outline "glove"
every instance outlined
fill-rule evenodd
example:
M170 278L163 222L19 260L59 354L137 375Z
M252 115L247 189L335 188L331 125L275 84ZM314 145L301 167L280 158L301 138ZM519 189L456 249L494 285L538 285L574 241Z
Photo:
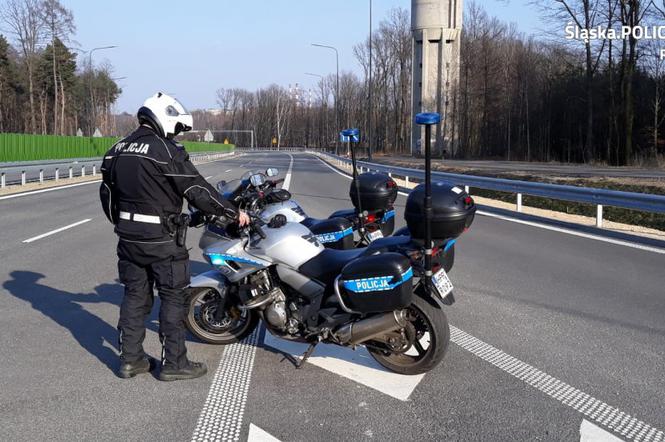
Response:
M190 227L200 227L204 225L207 221L207 217L203 212L199 211L193 211L190 216L189 228Z

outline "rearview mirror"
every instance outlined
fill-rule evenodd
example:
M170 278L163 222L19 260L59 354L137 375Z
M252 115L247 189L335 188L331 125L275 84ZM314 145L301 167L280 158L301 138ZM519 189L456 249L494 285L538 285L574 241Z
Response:
M268 168L266 171L266 175L269 177L273 177L278 175L279 172L277 168Z
M255 174L250 177L250 181L253 186L258 188L264 184L266 180L265 179L265 175L261 174Z

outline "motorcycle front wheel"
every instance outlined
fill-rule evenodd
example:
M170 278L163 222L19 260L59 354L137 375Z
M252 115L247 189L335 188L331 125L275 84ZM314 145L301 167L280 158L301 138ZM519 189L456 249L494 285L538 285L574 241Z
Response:
M257 314L250 310L240 310L232 302L227 302L225 310L221 316L217 315L217 311L221 294L213 288L196 288L190 290L187 302L188 310L185 320L186 326L191 333L203 342L218 345L225 345L237 342L241 340L252 332L258 324L259 318Z
M450 328L444 311L416 294L411 305L407 308L408 332L411 336L412 344L407 348L398 348L392 349L384 343L370 341L367 346L370 355L381 365L394 372L406 375L415 375L428 372L438 365L444 357L450 341Z

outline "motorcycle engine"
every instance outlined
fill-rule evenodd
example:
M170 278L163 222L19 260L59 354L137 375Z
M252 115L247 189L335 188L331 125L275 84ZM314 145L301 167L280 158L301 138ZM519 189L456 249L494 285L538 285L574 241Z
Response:
M262 309L265 321L273 328L289 334L294 334L298 332L298 322L291 313L296 308L292 303L287 311L287 300L285 294L279 286L275 286L267 271L262 271L254 275L252 282L255 288L253 291L253 299L245 305L253 304Z
M273 290L279 293L273 302L266 307L264 311L264 318L269 324L275 328L292 335L296 334L299 329L299 322L287 311L286 304L286 299L281 289L277 288ZM290 307L291 310L296 307L292 304Z
M268 305L264 311L265 318L268 323L275 327L280 329L284 329L287 323L288 318L286 310L286 306L285 297L281 289L278 288L275 290L280 292L276 295L275 299L272 303Z

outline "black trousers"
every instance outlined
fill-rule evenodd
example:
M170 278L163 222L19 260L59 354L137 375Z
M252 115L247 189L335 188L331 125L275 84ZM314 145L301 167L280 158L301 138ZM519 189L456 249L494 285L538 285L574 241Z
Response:
M188 250L183 247L178 247L173 239L166 239L160 242L146 243L126 240L120 238L117 249L120 282L126 286L118 324L121 360L125 362L136 362L145 356L142 344L146 334L145 323L149 316L153 305L153 286L157 288L161 302L159 317L159 334L162 345L162 364L182 369L188 363L185 344L186 332L184 320L187 313L185 288L189 283L190 279Z

